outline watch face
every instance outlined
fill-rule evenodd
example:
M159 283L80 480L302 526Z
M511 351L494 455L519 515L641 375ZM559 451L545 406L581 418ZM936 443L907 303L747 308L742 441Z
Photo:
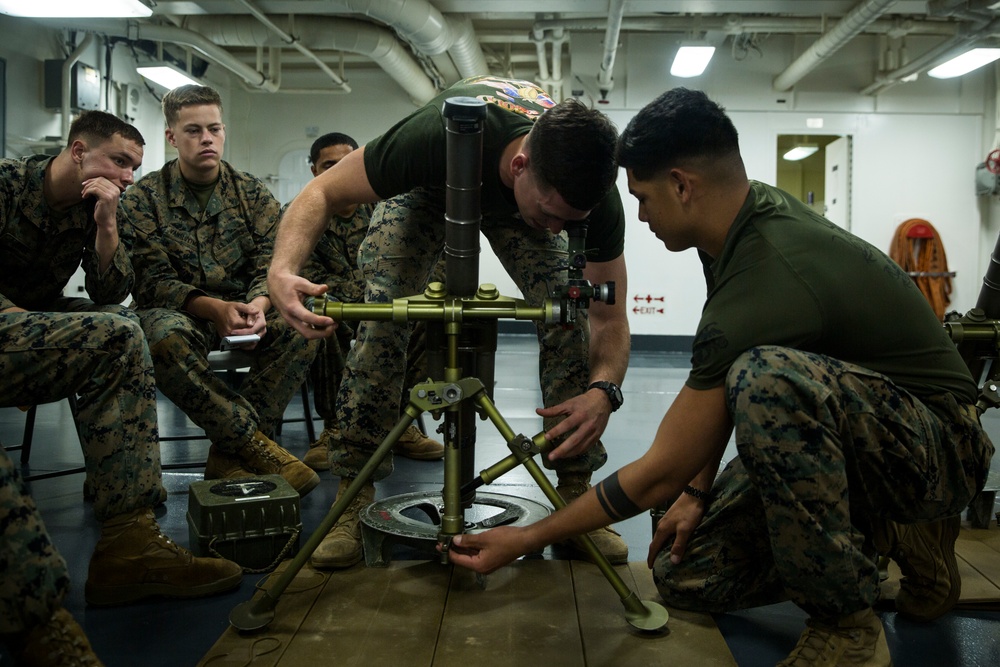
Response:
M611 396L611 400L614 408L616 410L622 405L623 401L623 396L620 388L615 385L611 385L608 390L609 390L609 396Z
M616 411L623 403L623 395L619 387L614 383L607 381L600 381L592 384L590 388L598 388L604 391L607 395L611 404L612 411Z

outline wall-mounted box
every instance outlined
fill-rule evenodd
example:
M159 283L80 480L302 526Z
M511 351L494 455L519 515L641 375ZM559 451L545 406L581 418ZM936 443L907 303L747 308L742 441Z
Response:
M97 68L78 62L73 65L70 79L70 108L75 111L94 109L100 109L100 74ZM48 59L44 61L44 105L51 109L58 109L62 107L62 72L63 60Z

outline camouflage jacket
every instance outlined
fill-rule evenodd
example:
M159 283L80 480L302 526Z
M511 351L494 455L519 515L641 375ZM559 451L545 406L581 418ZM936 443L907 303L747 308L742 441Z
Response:
M16 306L29 310L47 310L51 301L61 295L67 283L82 263L85 273L85 287L91 300L102 305L123 302L131 290L134 277L124 243L120 243L107 270L100 276L98 267L99 259L94 250L97 226L93 216L95 200L87 199L65 211L54 212L48 205L43 194L44 175L50 161L50 156L39 155L17 160L9 159L0 160L0 311ZM122 210L119 206L117 220L121 230L123 219Z
M325 284L329 287L328 296L345 303L364 302L365 280L363 273L358 267L358 253L360 245L366 234L372 211L371 205L360 205L352 216L348 217L333 216L330 220L326 231L319 241L302 274L306 279L319 284ZM281 210L282 217L288 207L287 203Z
M228 301L245 302L267 295L266 274L271 259L280 205L261 180L222 161L219 180L204 212L183 180L177 160L172 160L159 170L144 177L128 190L123 200L126 222L123 226L123 238L131 251L136 274L135 304L140 308L160 307L181 310L192 295L206 295Z

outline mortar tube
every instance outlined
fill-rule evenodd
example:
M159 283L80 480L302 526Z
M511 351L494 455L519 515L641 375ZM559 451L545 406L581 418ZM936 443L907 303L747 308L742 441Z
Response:
M485 102L474 97L452 97L445 101L442 109L447 133L446 208L445 260L446 264L446 291L450 296L469 297L475 294L478 286L480 242L483 126L487 111Z

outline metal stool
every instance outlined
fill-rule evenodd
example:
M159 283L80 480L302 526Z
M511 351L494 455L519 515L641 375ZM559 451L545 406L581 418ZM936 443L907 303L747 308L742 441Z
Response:
M6 451L20 451L20 465L23 467L28 465L33 441L33 434L38 405L31 405L27 409L21 445L5 446ZM21 475L26 482L86 472L83 466L32 475ZM76 422L77 414L76 394L70 394L67 398L74 427L79 439L79 430Z

